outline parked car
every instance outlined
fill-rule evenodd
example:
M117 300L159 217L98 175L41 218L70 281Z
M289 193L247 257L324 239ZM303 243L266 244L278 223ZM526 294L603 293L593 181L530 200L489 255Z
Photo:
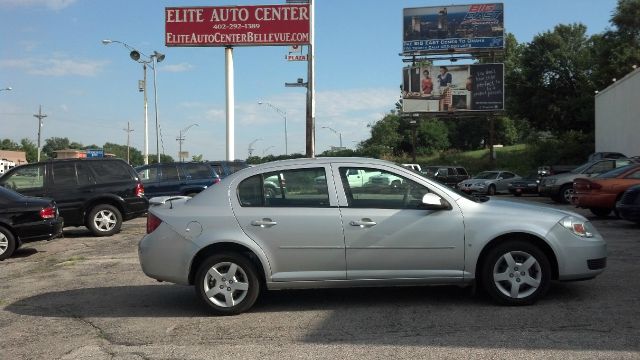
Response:
M628 158L627 156L621 153L617 152L596 152L588 156L588 162L591 162L596 160L607 159L623 159Z
M630 187L634 185L640 184L640 164L633 164L612 170L592 178L576 178L573 185L574 191L571 201L576 207L589 209L594 215L602 217L608 216L615 208L616 202L622 198L624 192Z
M24 195L50 198L55 201L66 226L86 226L96 236L109 236L119 231L123 222L145 214L149 204L144 195L144 188L133 168L123 160L112 158L99 158L97 159L75 159L51 160L23 165L13 168L0 178L0 185L14 190Z
M616 168L628 165L633 161L628 159L605 159L586 163L569 172L545 177L541 179L539 191L542 195L552 197L550 198L559 203L570 203L573 192L573 183L576 178L583 177L592 177Z
M213 168L206 163L192 162L185 163L179 162L170 163L152 164L136 167L135 169L140 179L144 185L145 195L148 198L159 196L180 195L189 196L193 196L210 186L219 182L220 178Z
M446 284L471 285L475 282L499 303L513 305L532 304L546 293L552 280L580 280L592 278L602 272L606 265L606 243L587 219L575 213L520 203L468 196L402 167L382 160L354 158L316 158L279 161L262 164L232 175L195 197L152 207L149 211L146 236L139 242L139 257L144 273L154 279L195 286L197 295L216 314L238 314L251 308L264 286L268 289L314 288L358 286L422 285ZM402 179L402 185L392 192L387 188L365 187L354 193L346 177L347 172L364 169ZM267 198L262 190L264 180L274 176L286 180L288 191L276 199ZM326 191L315 191L314 183L321 175L325 177Z
M470 179L463 181L458 184L459 189L467 193L484 193L489 195L493 195L500 192L507 192L509 183L522 178L518 175L509 171L485 171L478 174Z
M34 241L49 240L59 236L62 232L63 224L63 220L59 215L56 204L53 200L33 197L28 197L6 188L0 187L0 260L7 259L21 246L25 243Z
M422 173L427 177L435 180L448 186L455 188L457 185L459 183L470 178L469 174L464 167L456 166L427 166Z
M629 188L625 191L620 199L616 204L616 212L621 218L626 220L635 222L640 224L640 185L636 185Z
M220 178L224 178L242 169L249 167L249 166L245 161L239 160L235 160L233 161L208 161L207 163L213 168Z
M508 185L508 189L510 193L517 197L521 196L523 194L538 194L538 189L540 178L536 173L532 173L520 179L512 181Z
M537 173L539 177L543 177L547 176L560 174L569 172L578 167L579 166L573 165L545 165L543 166L539 166L538 169L538 173Z
M419 164L409 163L404 163L406 164L402 164L402 166L411 170L418 172L422 172L422 169L420 165Z

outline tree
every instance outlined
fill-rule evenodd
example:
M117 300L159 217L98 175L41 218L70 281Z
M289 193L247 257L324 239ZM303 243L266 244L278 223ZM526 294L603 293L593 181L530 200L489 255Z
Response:
M45 143L42 148L42 152L46 157L51 158L55 158L55 151L57 150L70 149L70 142L68 138L51 137L51 138L45 139Z
M22 138L20 144L20 149L25 152L27 162L31 163L32 162L36 162L37 160L37 150L38 152L37 146L34 142L27 138Z
M371 132L371 137L360 144L358 150L366 156L377 157L389 156L400 153L400 144L402 137L399 132L400 120L400 116L392 113L386 115L380 120L373 124L369 124L368 126Z
M126 162L127 156L127 146L125 145L116 144L107 142L102 147L105 153L109 153L113 154L117 157L125 160ZM133 166L138 166L144 164L144 159L141 151L133 147L129 147L129 163ZM99 148L101 147L95 146L92 148Z
M19 150L20 146L16 143L10 139L6 138L7 139L2 139L0 142L0 150L9 150L14 151Z
M192 161L197 162L202 162L203 160L203 154L198 154L200 155L193 155L192 157Z
M509 94L518 105L513 110L517 117L528 119L534 128L559 133L577 129L587 133L594 132L594 109L593 102L594 84L592 80L592 59L590 47L591 41L586 35L586 27L580 23L571 25L558 25L551 31L536 35L531 43L523 50L521 62L522 72L516 79L520 79Z

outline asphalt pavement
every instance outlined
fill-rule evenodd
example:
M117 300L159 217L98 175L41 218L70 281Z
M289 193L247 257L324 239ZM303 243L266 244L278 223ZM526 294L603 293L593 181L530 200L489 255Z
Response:
M450 286L278 291L264 293L250 312L230 317L212 317L196 297L193 288L157 282L145 276L140 269L136 247L145 230L145 218L124 223L121 234L107 238L95 238L84 228L66 228L64 238L26 245L11 258L0 263L0 359L9 359L388 359L508 359L640 359L640 226L613 217L598 219L583 210L576 210L591 219L608 243L608 268L596 279L580 282L554 283L548 295L535 305L524 307L501 307L467 289ZM501 199L530 202L575 210L571 205L555 205L548 199L535 196L513 197L502 194Z

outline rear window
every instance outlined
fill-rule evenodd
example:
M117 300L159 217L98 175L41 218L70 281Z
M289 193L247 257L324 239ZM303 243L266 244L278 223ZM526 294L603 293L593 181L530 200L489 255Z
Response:
M119 161L91 161L89 164L96 174L96 183L105 183L117 181L130 180L132 179L132 176L127 168L126 164Z
M213 178L211 166L204 164L185 164L184 168L186 175L192 179L209 179Z
M457 169L457 173L460 175L468 175L468 174L464 168L458 167L459 168L455 168Z

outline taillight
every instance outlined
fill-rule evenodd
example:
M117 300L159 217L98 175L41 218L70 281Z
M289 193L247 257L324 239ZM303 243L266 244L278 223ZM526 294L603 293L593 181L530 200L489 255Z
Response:
M144 187L142 183L137 183L134 192L135 196L139 197L143 197L144 195Z
M216 184L220 182L222 180L219 178L214 178L213 184Z
M151 213L148 213L146 226L146 230L147 234L149 234L159 227L162 222L163 221Z
M52 206L50 206L40 210L40 215L41 219L51 219L56 217L56 208Z

